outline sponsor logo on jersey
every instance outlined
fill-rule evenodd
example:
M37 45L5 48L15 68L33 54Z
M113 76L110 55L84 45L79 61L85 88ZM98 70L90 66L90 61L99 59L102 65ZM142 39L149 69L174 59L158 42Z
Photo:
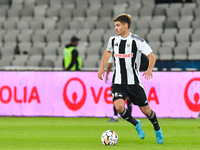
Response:
M117 43L113 46L118 46L118 43Z
M122 93L119 93L119 97L122 97Z
M133 57L133 53L129 54L114 54L115 57L124 58L126 58Z

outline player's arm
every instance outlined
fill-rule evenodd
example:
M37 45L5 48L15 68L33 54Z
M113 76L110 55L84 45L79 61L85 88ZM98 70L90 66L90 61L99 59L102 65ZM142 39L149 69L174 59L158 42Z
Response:
M105 82L107 83L108 79L109 72L111 71L112 67L112 63L110 62L108 62L106 74Z
M98 78L102 80L103 80L102 76L102 74L104 78L105 73L104 68L106 64L112 53L110 51L106 50L104 53L100 67L98 73Z
M153 78L153 76L152 71L156 61L156 58L154 54L153 53L152 51L148 56L149 60L149 65L147 69L143 74L143 75L145 78L145 79L149 80L147 79Z

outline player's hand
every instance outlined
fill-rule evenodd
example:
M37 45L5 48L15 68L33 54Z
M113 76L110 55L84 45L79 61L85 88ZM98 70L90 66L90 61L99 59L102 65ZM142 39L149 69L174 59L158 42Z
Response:
M100 68L98 72L98 78L102 80L103 80L102 76L102 74L104 78L105 74L104 68Z
M147 70L147 72L146 70L143 74L144 78L148 80L152 78L153 78L153 76L152 71Z
M107 85L108 83L108 76L106 74L105 81Z

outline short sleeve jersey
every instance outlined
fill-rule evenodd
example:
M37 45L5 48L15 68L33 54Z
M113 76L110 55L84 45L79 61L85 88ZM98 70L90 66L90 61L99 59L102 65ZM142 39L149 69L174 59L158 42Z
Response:
M129 37L123 38L119 35L114 35L109 38L107 49L108 51L112 52L113 61L115 67L113 77L113 84L125 84L129 85L136 84L140 84L141 82L140 76L139 74L139 70L141 62L141 54L149 55L152 51L152 50L145 40L136 35L137 34L130 33Z

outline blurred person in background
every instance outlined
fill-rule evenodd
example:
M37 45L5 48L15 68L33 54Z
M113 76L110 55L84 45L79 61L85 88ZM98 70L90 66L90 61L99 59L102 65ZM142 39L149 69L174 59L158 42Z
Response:
M74 36L71 39L71 43L67 44L64 49L63 52L63 70L70 71L80 71L82 67L82 60L76 48L76 45L77 47L79 40L80 42L80 39Z

